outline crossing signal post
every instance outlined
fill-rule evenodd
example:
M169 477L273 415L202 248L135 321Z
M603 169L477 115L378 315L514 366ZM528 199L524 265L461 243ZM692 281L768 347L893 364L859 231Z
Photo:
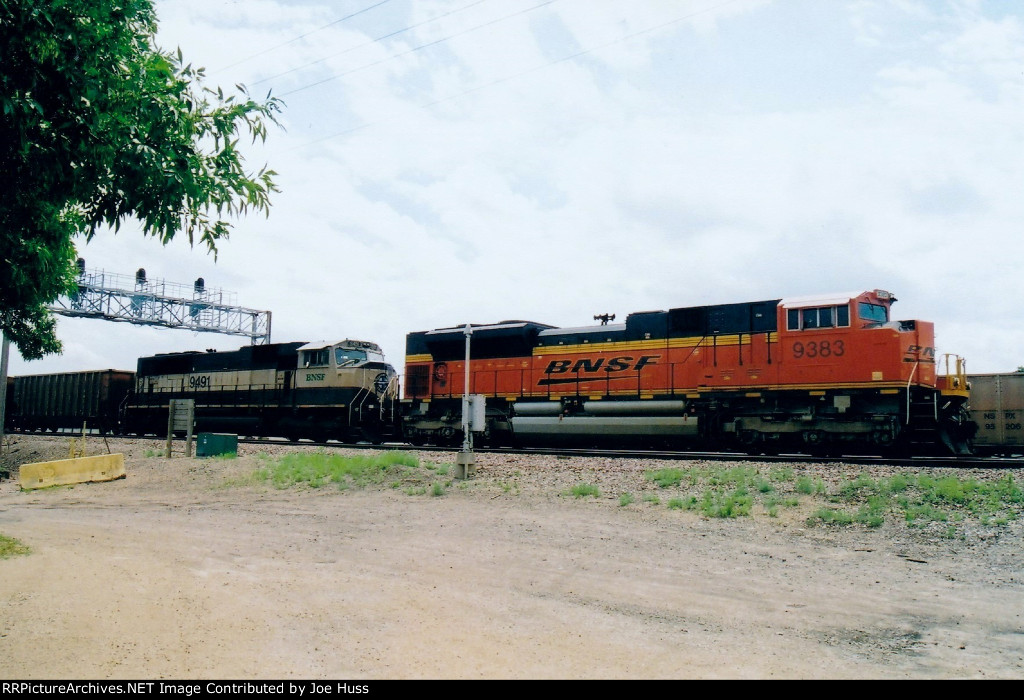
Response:
M462 448L457 456L455 477L459 479L469 479L475 474L475 455L473 449L472 433L474 428L482 429L483 418L478 414L483 414L484 396L470 396L470 388L471 375L470 368L472 327L468 324L464 327L465 345L465 377L462 404L462 420L463 442Z

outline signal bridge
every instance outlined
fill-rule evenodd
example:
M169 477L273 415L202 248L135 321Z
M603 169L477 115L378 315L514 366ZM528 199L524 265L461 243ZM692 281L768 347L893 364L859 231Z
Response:
M85 269L83 260L79 259L79 271L77 291L68 296L62 296L48 308L55 313L66 316L95 318L141 325L151 325L249 337L252 345L268 344L271 337L271 312L246 308L236 305L234 293L206 286L203 278L199 278L191 285L168 282L164 280L148 278L141 267L134 276Z

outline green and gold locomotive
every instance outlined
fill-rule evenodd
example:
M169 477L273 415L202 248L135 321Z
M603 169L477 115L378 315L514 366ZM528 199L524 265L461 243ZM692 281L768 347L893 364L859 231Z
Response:
M139 359L135 379L135 389L124 408L124 431L133 434L166 434L169 403L173 398L195 400L195 427L197 431L234 433L238 435L300 439L380 442L398 435L398 376L393 367L386 362L378 344L353 339L337 342L294 342L243 347L238 350L160 354Z

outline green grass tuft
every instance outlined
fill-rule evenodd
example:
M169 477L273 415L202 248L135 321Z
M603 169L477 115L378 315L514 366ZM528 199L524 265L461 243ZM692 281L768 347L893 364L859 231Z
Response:
M687 501L681 498L672 498L667 501L667 507L670 509L687 509Z
M586 497L599 497L600 493L599 488L595 485L585 483L581 484L578 484L572 487L569 494L577 498Z
M31 549L16 539L4 535L0 535L0 559L5 559L17 556L28 555L31 551Z
M269 464L255 473L257 478L269 481L277 488L287 488L302 484L317 488L332 483L342 489L353 485L360 486L391 481L395 471L419 466L419 461L415 456L400 452L388 452L372 455L346 456L317 451L289 453L274 460L268 460Z
M661 488L675 487L680 485L685 474L682 469L674 468L666 468L647 474L648 478Z
M739 487L730 492L720 492L706 491L701 502L701 511L706 517L731 518L750 515L753 498L744 488Z
M851 525L854 521L854 517L845 511L828 508L823 508L817 510L808 520L808 525L813 525L819 522L826 525Z
M797 480L795 489L798 493L806 495L824 494L828 490L820 477L813 479L808 476L800 476Z

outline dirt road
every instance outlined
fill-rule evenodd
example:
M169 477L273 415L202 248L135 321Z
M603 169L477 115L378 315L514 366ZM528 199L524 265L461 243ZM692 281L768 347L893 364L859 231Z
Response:
M112 440L111 448L126 453L128 477L120 481L22 492L15 481L0 482L0 532L30 545L32 554L0 560L0 677L7 679L64 678L289 679L1024 678L1024 538L1020 522L951 539L929 537L893 522L878 529L807 527L804 514L714 520L641 500L622 507L616 494L652 487L642 477L651 464L607 464L581 459L539 464L526 459L481 456L476 479L448 485L441 497L387 485L362 489L279 489L246 478L262 461L245 445L236 461L148 457L154 444ZM7 463L63 456L67 439L16 438ZM601 485L602 498L572 498L565 487L583 477Z

